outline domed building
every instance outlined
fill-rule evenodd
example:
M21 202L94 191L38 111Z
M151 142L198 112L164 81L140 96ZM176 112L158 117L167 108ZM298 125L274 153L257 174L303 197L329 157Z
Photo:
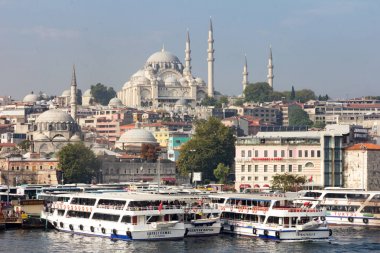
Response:
M82 105L85 106L90 106L92 103L94 99L91 93L91 89L88 89L83 93L82 98Z
M37 102L38 100L38 96L32 92L31 93L26 95L23 99L23 103L33 104Z
M152 133L146 130L138 128L134 128L134 129L129 130L122 134L118 141L116 142L115 147L120 149L123 150L127 151L127 153L132 153L136 154L141 153L141 149L143 144L148 144L156 146L158 146L158 143Z
M190 106L194 106L199 102L207 95L213 97L214 93L213 82L213 66L214 58L212 26L210 21L208 57L208 86L200 77L194 77L191 72L190 41L189 32L187 36L185 54L185 65L182 64L178 57L164 49L151 55L147 60L143 68L134 73L124 85L117 95L124 105L131 107L151 107L155 108L162 107L173 107L179 99L184 99Z
M124 106L122 102L119 98L115 97L116 98L112 98L109 102L108 107L111 108L119 108L124 107Z

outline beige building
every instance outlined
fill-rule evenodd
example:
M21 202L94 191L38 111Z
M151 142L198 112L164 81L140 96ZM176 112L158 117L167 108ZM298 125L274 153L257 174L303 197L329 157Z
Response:
M359 143L345 149L344 158L344 187L349 188L362 189L370 191L376 191L380 190L380 145L377 145L369 143Z

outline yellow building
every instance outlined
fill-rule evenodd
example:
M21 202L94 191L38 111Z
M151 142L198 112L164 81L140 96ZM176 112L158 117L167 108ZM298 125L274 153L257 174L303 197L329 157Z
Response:
M160 127L156 131L155 130L153 134L160 146L163 147L167 148L169 140L169 129L166 127Z

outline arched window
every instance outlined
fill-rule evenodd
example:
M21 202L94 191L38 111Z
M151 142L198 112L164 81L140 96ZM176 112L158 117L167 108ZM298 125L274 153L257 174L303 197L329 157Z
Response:
M307 162L305 165L306 168L313 168L314 166L315 165L311 162Z

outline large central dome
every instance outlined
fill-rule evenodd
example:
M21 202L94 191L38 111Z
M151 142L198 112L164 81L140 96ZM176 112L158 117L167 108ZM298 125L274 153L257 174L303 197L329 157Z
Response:
M181 63L177 56L163 49L162 50L153 54L148 58L147 63L147 64L156 63Z
M52 109L47 111L46 111L39 115L35 122L38 123L42 123L46 122L49 123L56 122L54 123L62 122L75 123L75 120L67 113L58 109Z

